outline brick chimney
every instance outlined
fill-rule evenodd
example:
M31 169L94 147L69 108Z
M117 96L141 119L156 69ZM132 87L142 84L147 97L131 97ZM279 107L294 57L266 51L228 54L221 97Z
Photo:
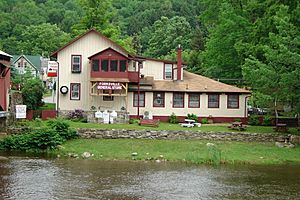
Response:
M180 44L177 49L177 80L182 80L182 49Z

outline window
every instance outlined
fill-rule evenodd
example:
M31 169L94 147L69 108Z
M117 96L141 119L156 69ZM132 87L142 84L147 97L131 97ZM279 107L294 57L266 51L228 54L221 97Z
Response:
M81 55L72 55L72 72L77 73L81 72Z
M140 92L139 99L139 107L145 107L145 94L144 92ZM136 92L134 92L133 106L136 107L138 107L138 93Z
M101 60L101 71L106 72L108 72L108 60Z
M239 108L239 95L227 95L227 108Z
M173 79L173 65L171 64L165 64L164 67L164 79Z
M73 100L80 100L80 83L71 83L70 89L71 87L70 94L70 99Z
M189 98L187 99L189 99L188 103L188 107L191 108L199 108L200 106L200 94L195 93L191 93L190 95L189 93Z
M153 107L164 107L165 97L164 92L154 92L153 95Z
M173 107L176 108L183 108L184 106L184 93L173 93Z
M103 96L103 101L114 101L114 97L112 96ZM112 94L113 92L113 90L109 91L111 90L103 90L103 94Z
M125 60L120 60L120 72L126 72L127 65L127 61Z
M118 61L116 60L110 60L110 71L115 72L119 71L118 70Z
M96 72L100 71L99 70L99 60L93 60L92 63L92 70Z
M208 97L208 108L219 108L219 95L217 94L209 94Z

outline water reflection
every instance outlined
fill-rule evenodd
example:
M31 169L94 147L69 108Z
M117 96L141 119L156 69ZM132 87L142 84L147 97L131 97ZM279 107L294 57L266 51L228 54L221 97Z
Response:
M223 166L216 168L205 166L190 165L179 163L169 163L110 161L77 160L73 159L66 160L50 159L15 158L8 161L0 161L0 199L173 199L289 199L300 199L300 166L274 166L270 167L256 166Z

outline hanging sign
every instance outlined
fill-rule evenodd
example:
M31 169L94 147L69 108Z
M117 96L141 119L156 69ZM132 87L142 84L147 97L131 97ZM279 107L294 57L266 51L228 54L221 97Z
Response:
M58 62L54 61L48 61L47 76L50 77L57 77L58 66Z
M22 119L26 118L26 105L16 105L16 118L18 119Z
M122 85L120 83L110 82L98 82L97 89L100 90L122 90Z

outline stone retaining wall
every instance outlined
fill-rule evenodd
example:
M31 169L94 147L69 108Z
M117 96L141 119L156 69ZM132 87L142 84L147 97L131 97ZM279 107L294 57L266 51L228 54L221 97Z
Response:
M274 134L243 133L231 132L208 132L194 131L196 132L188 131L163 131L131 130L111 130L93 129L89 129L83 128L78 130L79 135L83 138L88 138L111 139L129 138L144 139L188 139L207 140L211 140L234 141L251 141L266 142L283 141L287 137L282 135Z

